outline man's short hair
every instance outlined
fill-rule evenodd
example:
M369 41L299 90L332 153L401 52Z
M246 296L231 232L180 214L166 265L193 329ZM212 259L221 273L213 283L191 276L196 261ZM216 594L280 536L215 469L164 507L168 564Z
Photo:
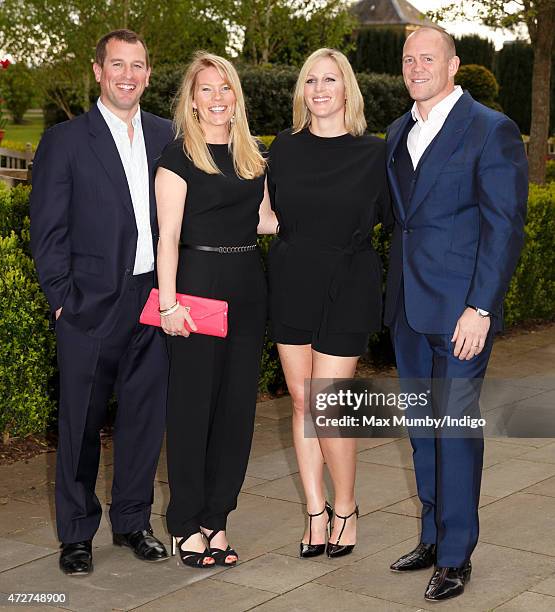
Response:
M431 30L436 32L441 35L446 49L447 55L449 59L456 56L456 50L455 41L453 37L448 33L440 27L428 26L422 26L418 28L418 29L411 33L412 34L416 33L422 30Z
M95 61L101 68L106 58L106 47L109 41L114 39L131 44L141 43L144 49L146 56L146 66L149 67L150 63L148 50L145 42L139 34L127 29L119 29L110 32L102 37L98 42L96 46Z

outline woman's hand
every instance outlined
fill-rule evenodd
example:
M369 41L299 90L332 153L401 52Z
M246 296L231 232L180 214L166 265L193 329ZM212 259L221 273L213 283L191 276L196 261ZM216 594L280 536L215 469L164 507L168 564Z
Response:
M189 313L189 308L185 307L180 304L175 312L166 316L161 316L161 326L165 333L171 336L180 336L187 337L191 334L185 326L185 322L192 331L196 331L197 327Z

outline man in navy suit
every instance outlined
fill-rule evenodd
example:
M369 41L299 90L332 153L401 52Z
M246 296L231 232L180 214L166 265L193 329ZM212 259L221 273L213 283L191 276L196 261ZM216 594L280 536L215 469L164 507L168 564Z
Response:
M413 109L398 119L387 129L388 171L396 221L392 241L384 321L390 327L402 386L419 391L431 391L430 411L436 416L478 417L480 389L492 348L493 334L502 328L502 303L523 244L528 182L525 152L518 128L509 118L480 104L453 83L459 64L453 39L442 30L425 27L408 36L403 51L403 79L414 102ZM428 600L442 600L461 594L471 571L470 558L478 540L478 508L483 458L483 431L460 429L455 432L422 430L410 432L418 493L422 505L421 536L419 547L392 563L391 570L403 572L437 566L424 595Z
M153 285L156 224L153 182L156 160L173 135L170 122L140 110L139 101L151 74L145 41L128 29L108 33L98 42L93 70L101 92L98 102L85 114L49 129L43 136L35 158L31 202L31 246L41 284L51 308L55 323L60 380L59 425L55 494L58 537L61 541L60 569L68 575L85 575L92 571L92 539L100 524L101 506L95 494L100 452L100 430L105 422L108 403L114 390L118 401L113 437L114 459L110 515L114 544L131 548L137 557L148 562L168 559L166 548L154 537L150 524L153 483L164 431L168 364L164 341L154 328L139 325L139 315Z

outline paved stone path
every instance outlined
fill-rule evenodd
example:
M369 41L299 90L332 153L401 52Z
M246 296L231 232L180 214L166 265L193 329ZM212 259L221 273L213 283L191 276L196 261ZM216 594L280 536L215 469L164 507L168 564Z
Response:
M253 449L238 507L229 520L230 539L241 555L241 563L235 568L204 571L180 567L175 560L149 565L136 560L128 550L113 547L106 518L94 541L94 573L88 578L69 578L60 574L53 516L54 453L0 468L0 593L23 592L65 592L70 600L57 608L82 611L130 610L187 611L223 608L227 612L254 610L266 612L328 610L332 612L445 610L482 611L490 610L548 612L555 610L555 439L501 438L487 439L481 502L481 539L473 557L474 574L463 596L448 603L431 605L422 598L431 570L405 576L388 572L389 563L418 542L418 505L408 440L373 439L359 440L357 494L361 512L358 543L352 555L335 561L322 557L303 561L296 555L304 521L300 482L291 442L289 398L259 403ZM488 378L507 379L494 390L483 394L482 411L487 413L507 404L519 409L538 405L555 408L555 326L496 341ZM169 498L164 454L157 475L152 522L156 535L168 540L163 515ZM104 505L110 499L111 451L103 453L97 492ZM19 609L45 609L43 605Z

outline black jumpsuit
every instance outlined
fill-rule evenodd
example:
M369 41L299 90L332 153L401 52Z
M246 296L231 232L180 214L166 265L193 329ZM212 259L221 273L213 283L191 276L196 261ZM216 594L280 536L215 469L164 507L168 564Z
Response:
M259 371L266 321L266 284L259 251L221 254L180 248L176 287L177 292L224 300L229 304L227 338L219 338L192 333L189 338L168 337L170 364L167 424L167 453L170 500L167 512L167 528L172 535L188 537L202 526L211 529L225 529L227 516L236 506L237 498L245 476L252 438ZM211 246L243 246L255 244L259 208L264 192L264 175L249 181L237 177L227 145L209 144L210 152L223 175L210 175L196 168L184 153L182 140L175 140L165 150L158 165L177 174L187 182L187 191L181 234L181 244Z

